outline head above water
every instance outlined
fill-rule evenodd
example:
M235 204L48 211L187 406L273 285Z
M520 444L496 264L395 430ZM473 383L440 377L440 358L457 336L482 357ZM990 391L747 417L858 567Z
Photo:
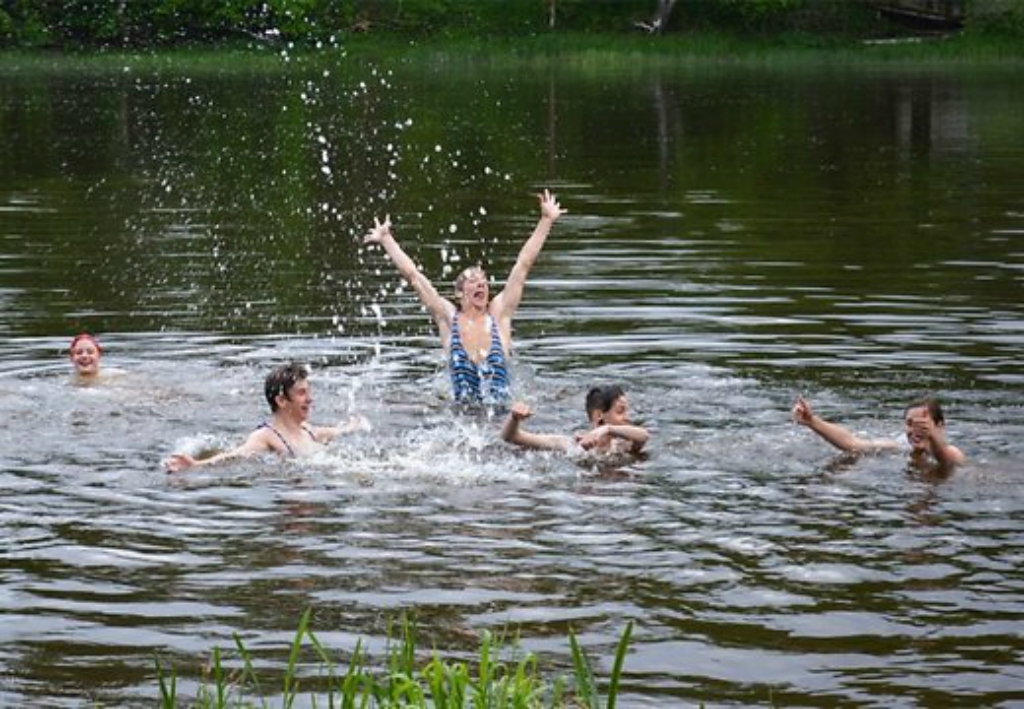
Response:
M74 336L69 347L69 351L73 351L79 343L87 342L91 344L97 351L102 353L102 348L95 336L87 332L82 332Z
M931 397L925 397L914 402L907 406L904 412L904 419L910 418L912 414L918 410L924 409L935 424L940 426L945 424L944 413L939 401L935 398Z
M462 304L470 304L474 303L486 305L489 298L489 285L486 272L480 264L462 270L454 282L455 294Z
M585 408L587 416L591 423L596 426L609 423L614 424L627 423L629 419L628 412L628 401L624 389L618 384L593 387L588 391L585 402Z
M302 364L293 362L274 368L266 378L265 383L265 395L272 412L276 412L279 407L277 397L282 396L290 400L290 393L297 383L309 378L309 370Z
M69 347L69 356L78 375L88 377L98 374L100 359L103 351L96 338L91 333L81 332L73 338Z
M912 403L906 408L904 414L906 438L916 453L922 453L927 451L930 447L929 437L918 423L923 416L931 419L937 429L944 430L945 424L944 414L938 400L928 397Z

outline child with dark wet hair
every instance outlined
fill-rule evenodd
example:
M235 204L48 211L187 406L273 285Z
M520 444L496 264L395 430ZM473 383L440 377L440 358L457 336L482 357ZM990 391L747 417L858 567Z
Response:
M586 395L585 408L591 427L589 431L571 436L552 434L537 434L523 430L521 423L534 414L524 402L516 402L512 407L500 433L503 440L525 448L540 450L554 450L566 452L591 451L603 454L640 454L651 436L645 428L632 424L630 420L628 399L622 387L618 385L592 387Z
M302 364L293 362L276 367L267 376L264 383L264 394L271 411L271 419L257 427L241 445L207 458L198 459L186 453L174 453L163 462L167 472L174 473L193 468L220 464L232 460L249 458L271 452L285 458L298 458L313 455L329 442L340 435L369 430L369 422L361 416L353 416L345 423L334 426L315 426L308 423L313 401L308 369Z

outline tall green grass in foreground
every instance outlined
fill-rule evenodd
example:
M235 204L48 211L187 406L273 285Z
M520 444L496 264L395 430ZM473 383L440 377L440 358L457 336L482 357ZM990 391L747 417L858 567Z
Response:
M482 634L478 656L473 667L464 662L444 660L435 650L428 660L417 666L416 624L404 616L396 628L389 629L385 666L375 671L369 667L361 642L357 644L345 669L337 666L309 626L311 611L304 612L290 649L283 679L272 687L261 685L249 651L236 633L234 641L242 666L229 670L223 665L220 648L213 649L207 678L199 687L194 701L178 696L176 673L156 660L162 709L190 706L202 709L293 707L298 699L303 706L357 709L384 707L427 707L439 709L520 709L572 707L592 709L614 709L625 657L632 632L632 621L626 625L618 642L612 669L603 696L589 658L572 632L568 635L574 671L572 678L559 677L550 682L541 677L536 656L531 653L521 654L516 645L507 646L488 632ZM307 642L320 666L317 677L299 678L299 659Z

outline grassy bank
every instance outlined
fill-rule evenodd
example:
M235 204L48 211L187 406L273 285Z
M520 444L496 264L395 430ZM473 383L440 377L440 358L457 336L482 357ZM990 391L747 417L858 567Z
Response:
M71 73L137 70L147 72L169 69L189 73L219 73L287 71L322 62L346 61L441 66L446 64L543 65L557 59L559 66L638 65L647 67L719 65L814 66L822 65L973 66L1020 68L1024 63L1024 42L997 35L960 35L929 39L913 38L868 42L794 34L759 40L724 34L702 34L655 37L639 35L548 34L512 39L452 39L429 41L409 41L385 37L357 36L347 41L304 48L273 42L251 42L150 51L88 51L71 53L51 51L0 51L0 72L62 71Z
M640 35L546 34L512 40L476 40L472 39L396 44L383 44L370 40L361 40L347 46L352 56L382 56L416 61L427 60L528 63L556 58L562 63L622 62L639 62L651 65L710 64L868 64L885 63L908 64L985 64L989 65L1024 64L1024 42L1003 36L963 34L930 38L908 37L874 41L833 37L826 38L804 34L788 34L761 39L725 34L702 33L654 37Z
M590 709L614 709L633 624L627 624L619 640L610 677L603 683L596 678L589 658L571 631L568 640L573 663L573 677L546 680L535 654L522 652L514 645L508 647L488 633L483 633L475 663L443 659L435 650L427 656L419 646L415 624L403 618L389 635L388 650L379 668L373 668L360 643L351 652L345 668L338 665L310 627L310 611L303 614L293 642L287 650L286 670L275 680L260 677L250 652L236 634L234 641L238 657L231 659L215 647L195 697L179 697L176 671L156 660L161 707L168 709L189 706L205 709L233 707L292 707L298 699L302 705L340 707L426 707L462 709L467 706L495 708L584 707ZM314 672L300 659L311 653Z

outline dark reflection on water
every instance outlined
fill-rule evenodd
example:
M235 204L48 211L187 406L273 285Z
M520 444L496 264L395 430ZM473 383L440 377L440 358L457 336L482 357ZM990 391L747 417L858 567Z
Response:
M415 607L426 638L444 650L471 654L477 630L516 625L527 647L567 670L570 626L608 669L618 634L629 618L637 623L624 681L628 704L1009 705L1023 701L1022 650L1022 330L1024 100L1010 74L629 67L394 66L302 60L283 69L253 64L224 72L128 67L127 71L0 68L0 237L4 245L0 270L0 527L3 531L0 704L143 704L154 699L153 651L180 666L192 691L204 653L238 632L266 665L280 669L300 613L310 606L323 643L348 653L360 638L382 653L388 618ZM496 439L497 422L450 414L439 354L426 316L381 259L358 244L374 214L391 213L399 237L440 286L478 259L502 279L537 217L530 193L550 185L567 207L534 271L517 323L516 387L537 409L537 429L568 431L583 424L582 394L592 382L624 381L638 418L656 432L652 458L625 469L599 470L549 456L508 451ZM317 422L363 412L376 428L301 464L265 461L168 478L158 463L171 450L230 445L264 418L260 383L269 365L291 358L313 362ZM923 392L939 392L948 408L951 436L973 460L949 480L926 479L894 457L845 460L787 420L796 393L807 394L822 414L876 437L900 434L902 405ZM72 330L97 330L122 375L95 389L71 386L62 352Z

